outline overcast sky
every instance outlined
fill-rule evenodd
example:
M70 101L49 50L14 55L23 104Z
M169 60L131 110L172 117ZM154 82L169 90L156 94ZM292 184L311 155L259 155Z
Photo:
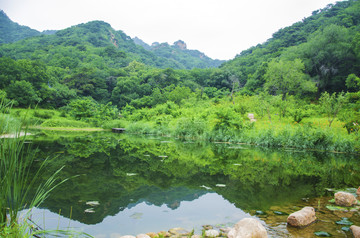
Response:
M250 47L264 42L272 36L278 29L286 27L311 15L313 11L324 7L330 3L337 2L329 0L191 0L0 0L0 7L13 21L40 31L45 30L57 30L93 20L102 20L109 23L116 30L121 30L131 37L138 37L149 44L156 41L172 43L180 39L186 42L189 49L196 49L215 59L232 59L237 54Z

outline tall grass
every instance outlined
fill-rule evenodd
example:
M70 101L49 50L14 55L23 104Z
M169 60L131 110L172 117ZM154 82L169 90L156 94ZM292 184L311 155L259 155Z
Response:
M20 221L18 216L23 209L29 209L25 217L30 217L31 209L40 205L49 195L52 190L67 180L57 181L58 175L62 168L58 170L42 184L36 187L35 184L41 173L48 163L48 159L46 159L40 164L39 168L35 173L31 170L33 166L36 155L30 151L30 146L25 146L26 134L27 130L25 128L25 136L21 135L21 124L11 125L13 118L6 114L0 113L0 135L8 133L12 133L11 138L0 137L0 228L0 237L25 237L37 233L43 233L46 231L34 231L29 223ZM11 106L7 105L0 101L0 111L2 112ZM28 197L35 191L35 195L31 198Z

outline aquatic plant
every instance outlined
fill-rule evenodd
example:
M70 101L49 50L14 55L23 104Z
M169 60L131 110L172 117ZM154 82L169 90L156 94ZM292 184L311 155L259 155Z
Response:
M11 136L0 138L0 228L0 236L11 237L25 237L37 233L45 233L50 231L35 231L35 226L27 221L33 208L39 206L49 195L51 191L69 179L58 181L58 175L62 169L62 166L54 173L42 184L35 186L36 182L44 168L46 167L49 161L48 158L40 162L35 162L36 157L35 153L30 152L30 146L25 145L27 129L21 133L21 125L13 126L11 131L7 130L13 119L7 115L0 114L0 135L11 132ZM36 163L40 163L39 168L34 174L31 170ZM28 208L28 210L23 219L19 218L21 211ZM12 106L11 105L0 102L0 109ZM30 193L34 194L30 199Z

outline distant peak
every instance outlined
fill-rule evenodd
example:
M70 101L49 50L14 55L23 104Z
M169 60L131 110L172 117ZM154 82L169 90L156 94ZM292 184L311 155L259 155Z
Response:
M187 48L187 46L185 42L181 40L179 40L175 42L174 41L173 45L178 48L182 50L186 50Z

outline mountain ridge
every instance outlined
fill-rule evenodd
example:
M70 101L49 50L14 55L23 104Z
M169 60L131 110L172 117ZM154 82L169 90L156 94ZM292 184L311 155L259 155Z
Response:
M54 35L60 39L56 40L59 45L62 40L62 44L77 45L86 40L95 47L106 47L110 41L113 46L122 51L131 54L133 58L148 65L163 68L185 69L217 67L224 61L215 60L211 59L201 52L196 53L192 50L180 51L173 48L163 49L159 52L147 46L145 42L137 38L133 39L122 31L113 29L110 24L103 21L97 21L97 20L79 24L58 31L50 30L40 32L25 26L21 26L8 18L4 11L0 11L0 18L1 23L0 31L3 33L0 37L0 43L15 43L21 40L25 40L33 37ZM139 44L135 44L138 42L143 42ZM39 48L43 48L42 46L38 46ZM21 36L18 36L20 31Z

